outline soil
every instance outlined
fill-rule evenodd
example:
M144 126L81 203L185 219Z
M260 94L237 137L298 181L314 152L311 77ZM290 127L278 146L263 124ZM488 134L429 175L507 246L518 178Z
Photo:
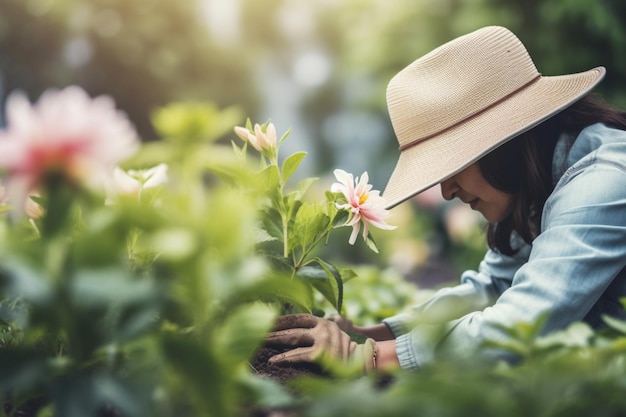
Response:
M309 376L323 376L325 373L320 367L313 363L291 364L289 366L273 365L267 362L269 358L284 351L276 348L268 347L262 347L251 361L251 366L258 375L271 378L282 384L286 384L290 380L296 377Z
M40 411L49 403L45 398L36 398L26 402L20 406L17 410L13 410L14 405L11 397L9 395L2 403L3 411L3 415L9 415L17 417L32 417L37 416ZM121 414L115 408L108 406L103 406L97 415L100 417L121 417Z
M16 417L26 417L35 416L41 408L45 406L46 402L41 399L36 399L28 401L20 406L18 410L13 410L13 403L10 396L4 400L2 404L3 408L3 414L9 415L13 415ZM9 414L13 412L16 414Z

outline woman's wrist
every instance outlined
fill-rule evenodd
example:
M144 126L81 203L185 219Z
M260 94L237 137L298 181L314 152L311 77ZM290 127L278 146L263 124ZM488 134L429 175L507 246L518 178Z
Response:
M383 323L375 325L369 326L353 326L354 332L358 333L371 338L377 341L385 341L394 339L394 336L387 325Z
M395 344L395 340L386 340L384 341L380 341L376 343L375 354L375 359L376 369L379 371L387 371L399 368L400 366L396 351Z

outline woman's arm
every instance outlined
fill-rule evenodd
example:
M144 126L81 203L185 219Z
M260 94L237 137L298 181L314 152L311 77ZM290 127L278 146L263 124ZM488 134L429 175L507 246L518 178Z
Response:
M614 162L601 162L596 157L591 165L579 164L564 177L546 203L541 234L534 241L528 262L519 269L513 278L512 285L501 294L495 304L448 323L438 335L429 331L428 325L417 324L409 333L396 337L396 348L401 366L406 369L418 368L431 361L441 352L459 357L480 355L485 359L511 358L511 352L494 348L485 348L485 342L503 342L511 339L506 330L520 323L536 323L542 318L542 334L565 328L573 322L590 319L586 316L609 296L616 299L625 296L626 277L619 274L626 265L626 182L626 167ZM621 280L612 289L620 289L614 294L604 294L616 278ZM609 314L610 309L599 312Z
M396 351L395 341L391 340L381 341L376 343L376 369L380 371L391 370L399 367L400 365Z

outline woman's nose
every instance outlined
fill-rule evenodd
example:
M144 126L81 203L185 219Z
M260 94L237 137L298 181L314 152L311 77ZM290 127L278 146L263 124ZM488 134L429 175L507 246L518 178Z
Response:
M442 197L446 200L451 200L455 197L457 192L459 188L454 178L454 176L440 183Z

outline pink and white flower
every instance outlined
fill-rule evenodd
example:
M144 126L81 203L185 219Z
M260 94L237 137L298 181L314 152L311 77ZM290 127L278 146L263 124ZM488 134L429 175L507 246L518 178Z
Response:
M92 186L101 184L112 174L114 166L134 153L140 145L135 129L124 114L116 109L113 100L106 95L91 99L81 87L71 86L61 90L49 90L43 93L35 105L31 105L23 92L13 92L6 102L6 116L7 126L0 134L0 168L4 171L10 200L19 207L31 190L37 190L51 174L60 174L70 182Z
M389 216L389 211L385 209L385 199L379 195L379 191L372 189L372 185L368 184L369 178L367 172L364 172L362 176L354 179L352 174L340 169L335 169L334 174L339 183L334 183L331 187L331 191L336 193L338 192L342 193L346 200L344 204L336 203L337 208L350 211L351 217L345 225L354 227L349 240L350 245L354 244L360 230L361 222L363 225L363 239L367 238L369 230L368 226L371 225L383 230L392 230L397 228L386 223L385 218Z
M254 124L254 132L252 132L246 128L238 126L234 128L235 132L241 139L250 143L257 151L261 152L264 150L268 150L276 147L277 139L275 126L271 122L266 126L265 133L259 124Z

